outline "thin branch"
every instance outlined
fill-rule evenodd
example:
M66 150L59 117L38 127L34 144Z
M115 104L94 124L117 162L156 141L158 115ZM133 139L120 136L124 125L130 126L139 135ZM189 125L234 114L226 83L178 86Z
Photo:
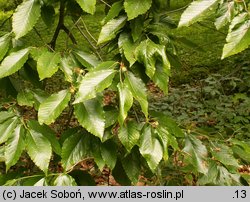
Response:
M83 19L80 17L80 19L82 22L86 31L91 38L97 43L97 41L94 36L90 33Z
M40 39L45 45L46 46L52 51L55 51L51 48L52 47L48 45L44 40L41 35L35 27L33 28L35 32L38 36Z
M49 43L52 49L55 50L56 43L60 30L62 27L64 23L64 19L65 5L65 1L61 0L63 1L60 1L59 15L59 19L56 29L52 38L51 42Z
M112 6L103 0L100 0L100 2L104 3L106 6L110 7Z
M61 28L68 36L71 40L73 44L77 44L77 42L75 38L69 29L63 24L61 27Z
M83 32L78 24L75 24L76 27L79 31L81 35L85 38L92 48L92 49L99 58L102 62L103 60L101 56L98 51L98 47L95 46L84 32Z

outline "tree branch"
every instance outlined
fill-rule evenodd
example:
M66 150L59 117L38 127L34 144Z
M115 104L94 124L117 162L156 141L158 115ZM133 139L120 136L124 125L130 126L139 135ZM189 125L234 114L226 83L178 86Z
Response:
M55 50L57 38L58 38L60 31L60 30L64 30L70 38L73 43L75 44L77 43L76 40L70 31L64 24L65 8L65 0L61 0L60 2L59 15L59 20L55 31L51 41L49 44L52 49Z

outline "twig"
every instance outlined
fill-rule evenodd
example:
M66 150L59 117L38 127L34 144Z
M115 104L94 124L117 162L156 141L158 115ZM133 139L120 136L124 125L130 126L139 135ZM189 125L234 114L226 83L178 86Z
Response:
M77 42L75 38L69 29L63 24L61 27L61 28L68 36L71 40L73 44L77 44Z
M83 19L80 17L80 19L82 22L86 31L91 38L97 43L97 41L94 37L89 31Z
M45 45L46 46L53 52L54 51L51 47L51 46L48 45L44 40L41 35L35 27L33 28L35 32L38 36L40 39Z
M85 33L83 32L78 24L75 25L76 27L79 31L81 35L85 38L92 48L92 49L94 52L102 62L103 60L101 56L98 51L98 49L91 41Z
M110 5L106 2L104 0L100 0L100 1L109 7L111 7L111 5Z

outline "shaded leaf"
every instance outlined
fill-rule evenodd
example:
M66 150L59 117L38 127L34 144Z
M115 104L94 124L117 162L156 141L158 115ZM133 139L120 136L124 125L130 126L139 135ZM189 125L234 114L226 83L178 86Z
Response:
M188 26L200 20L201 20L210 15L212 9L216 8L220 0L200 0L196 1L193 1L188 7L182 14L179 23L178 27L187 26Z
M101 153L102 157L106 164L111 170L115 167L117 158L117 151L116 144L111 140L109 140L107 141L102 144L101 145Z
M146 118L148 117L148 106L147 95L146 90L147 92L145 85L140 78L135 77L131 72L127 72L124 84L127 85L129 90L132 94L135 99L139 102L143 112Z
M136 0L138 1L130 0L125 0L124 5L125 10L128 16L128 20L129 20L133 19L142 14L145 14L150 8L152 4L152 0Z
M221 144L213 142L213 144L211 146L211 153L216 160L227 166L227 165L232 166L239 167L239 165L237 161L233 155L233 153L232 149L227 146L228 145L222 144Z
M144 28L144 21L142 16L140 16L130 21L131 34L134 42L138 40L141 36L143 32Z
M127 86L123 83L119 83L117 87L118 87L119 97L119 117L118 117L120 125L123 125L123 123L127 116L128 111L129 111L133 104L133 96L131 92Z
M86 171L80 170L74 170L68 174L73 177L78 186L95 186L96 184L93 177Z
M114 39L120 30L126 23L127 17L125 16L118 16L120 17L111 20L106 24L102 27L98 40L98 44L99 44L110 41L110 40Z
M92 71L86 74L81 80L79 90L76 95L75 98L74 104L76 104L90 99L95 98L97 93L103 91L103 90L111 85L113 80L114 75L116 72L115 70L109 69L107 70Z
M69 91L67 90L63 90L59 92L54 94L53 94L45 100L41 104L38 111L38 119L40 124L46 123L48 125L54 122L55 120L67 106L69 101L70 101L71 95Z
M55 10L53 6L51 5L43 5L41 9L41 16L44 22L48 28L51 28L54 23L55 19Z
M248 161L246 162L250 163L250 144L247 143L239 140L233 139L232 138L231 142L233 145L232 149L234 154L235 154L245 161Z
M25 1L18 6L14 14L13 15L13 20L12 24L13 28L13 32L15 33L16 37L16 39L18 39L23 36L27 34L33 27L36 23L40 15L41 10L39 1L37 0L27 0L29 1Z
M46 78L49 78L58 71L60 60L60 54L55 52L44 51L40 56L37 61L37 69L39 76L40 80L42 80Z
M102 170L103 169L105 165L105 161L104 161L102 156L101 153L101 144L102 144L99 139L94 139L92 142L92 152L94 159L95 162L100 170Z
M24 141L25 135L25 131L22 125L18 125L13 131L8 140L5 148L5 156L6 170L8 171L10 167L16 164L20 157L22 153L25 148L25 139Z
M129 155L128 155L123 159L122 160L122 165L127 175L133 184L135 184L137 183L139 179L139 175L141 174L140 155L138 153L134 148Z
M185 136L182 130L181 129L174 120L169 117L165 114L160 112L152 111L150 111L150 114L158 121L160 126L165 127L170 133L176 137L183 137Z
M65 170L66 171L70 170L72 167L81 161L88 157L91 150L91 146L90 141L91 141L90 136L90 134L86 133L79 133L81 132L73 134L64 141L62 148L62 155L61 153L62 161L62 165Z
M104 134L105 124L105 115L101 104L99 100L97 99L90 99L92 100L87 100L74 106L75 108L74 112L80 124L88 131L94 135L98 137L102 140Z
M112 171L112 175L119 184L123 186L127 186L131 185L131 182L126 173L124 169L120 160L121 159L118 159L115 166Z
M199 139L197 139L194 135L188 134L187 136L186 134L185 148L184 146L183 152L185 152L187 154L186 159L189 163L193 165L199 172L206 174L208 170L206 162L207 154L207 150L206 148Z
M10 75L16 72L20 69L21 69L25 62L27 61L29 53L29 48L25 48L27 49L23 49L16 52L12 52L11 54L6 57L5 58L2 62L0 66L0 78L2 78Z
M154 172L163 157L163 150L162 146L160 142L154 135L152 132L151 126L148 125L143 128L141 137L140 138L140 147L139 149L141 154L147 162L148 165L152 172Z
M61 155L61 147L58 140L57 140L55 132L49 127L45 125L40 125L37 121L31 120L28 123L28 127L34 131L41 134L48 139L51 145L53 150L56 154Z
M19 121L17 117L13 117L13 118L8 119L0 124L0 145L8 140L8 139L11 135L13 131L16 127L16 126Z
M137 127L138 124L134 121L128 121L127 123L121 126L120 127L119 131L118 136L121 142L128 152L130 152L133 147L138 143L140 136L140 134Z
M29 129L26 135L26 148L27 152L34 163L46 174L47 174L49 164L51 156L52 156L52 149L51 144L47 138L42 134L39 132Z

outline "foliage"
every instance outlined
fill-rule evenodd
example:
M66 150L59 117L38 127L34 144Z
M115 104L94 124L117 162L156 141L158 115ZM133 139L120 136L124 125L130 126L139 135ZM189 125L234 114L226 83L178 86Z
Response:
M245 162L249 163L249 144L240 142L235 136L227 141L215 142L212 138L200 136L191 130L182 129L165 113L149 110L147 83L152 80L166 95L171 66L178 63L175 41L179 38L169 34L169 30L177 27L165 11L168 6L164 0L153 0L137 1L127 0L113 1L104 20L97 40L90 32L81 17L91 14L94 21L96 8L104 2L89 0L41 0L24 0L15 10L12 19L12 30L0 37L0 77L4 94L1 98L0 119L0 160L5 162L6 173L0 176L1 185L80 185L85 183L78 179L85 174L79 168L82 162L91 161L102 171L106 166L121 184L136 184L141 174L151 173L157 177L163 163L170 174L177 171L192 177L197 184L232 185L246 184L248 180L240 176L238 170ZM248 14L241 3L235 3L236 7L232 19L227 18L226 22L231 23L226 44L223 51L223 58L242 51L248 46L248 30L235 37L235 31L245 29L248 22ZM189 25L207 16L212 8L223 7L228 1L209 0L192 2L183 15L178 26ZM53 17L59 17L51 41L45 42L42 31L35 26L42 21L51 29ZM89 44L92 49L82 48L77 42L83 39L77 38L65 19L67 17L72 19L72 26L77 28ZM21 42L32 29L44 43L40 47L35 42L31 45ZM20 168L23 157L36 165L27 176ZM61 31L65 32L71 44L67 41L66 48L57 48L57 40ZM56 89L50 90L47 85L58 75L63 79ZM181 38L183 42L195 47L194 44L186 39ZM55 130L58 122L63 125L61 130ZM84 32L79 25L79 21L83 22ZM221 26L217 19L217 28ZM204 81L213 84L209 79ZM175 183L172 179L167 183Z

